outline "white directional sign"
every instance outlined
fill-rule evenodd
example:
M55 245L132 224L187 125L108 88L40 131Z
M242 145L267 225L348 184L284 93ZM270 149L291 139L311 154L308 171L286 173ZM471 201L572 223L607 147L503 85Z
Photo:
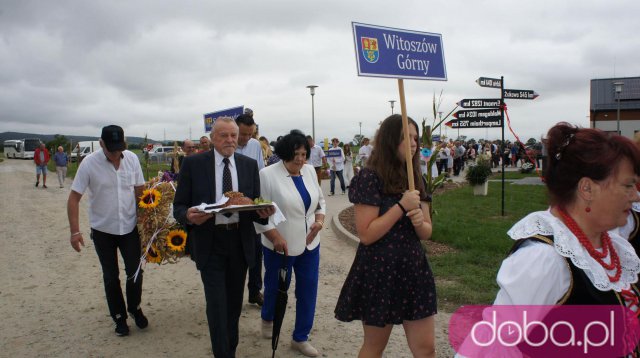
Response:
M501 79L488 78L484 77L479 77L476 81L481 87L500 88L502 87L502 83Z
M458 111L453 114L454 118L461 119L469 119L480 118L493 120L496 119L501 119L501 111L498 109L486 109L484 110L464 110Z
M494 128L502 126L502 120L499 118L491 118L487 119L476 118L472 119L464 119L452 120L444 124L452 128Z
M540 95L539 94L532 90L507 89L504 89L503 94L504 98L507 99L507 98L512 99L521 99L532 100L538 97Z
M495 99L463 99L456 104L463 108L492 108L499 109L501 104L501 98Z

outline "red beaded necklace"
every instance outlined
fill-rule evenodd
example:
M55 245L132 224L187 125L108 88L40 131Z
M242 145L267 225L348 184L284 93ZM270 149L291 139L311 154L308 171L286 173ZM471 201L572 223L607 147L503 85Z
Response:
M564 209L559 209L558 211L565 224L576 237L578 240L594 259L607 270L611 270L615 269L616 273L614 276L607 275L611 283L619 281L622 271L619 257L611 241L611 239L607 232L602 232L601 237L603 252L601 253L595 249L592 244L586 236L586 235L578 225ZM607 257L611 253L611 263L609 264L605 263L603 259Z

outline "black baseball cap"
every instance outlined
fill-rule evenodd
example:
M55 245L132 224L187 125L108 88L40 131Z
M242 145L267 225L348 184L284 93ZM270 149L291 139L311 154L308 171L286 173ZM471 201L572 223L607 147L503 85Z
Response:
M101 137L106 147L109 152L122 151L126 149L126 145L125 140L123 129L119 126L115 125L109 125L102 128L102 132Z

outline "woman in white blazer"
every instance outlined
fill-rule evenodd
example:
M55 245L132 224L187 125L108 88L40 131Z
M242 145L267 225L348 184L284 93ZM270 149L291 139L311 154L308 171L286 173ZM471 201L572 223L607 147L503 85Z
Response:
M308 341L310 331L313 325L318 285L318 281L320 232L324 224L325 210L325 202L314 167L305 163L310 154L310 148L305 136L300 131L294 130L276 143L275 152L282 160L276 164L266 167L260 171L261 198L275 202L287 219L275 225L273 215L266 226L255 223L256 232L262 234L265 270L264 281L264 303L262 307L262 335L270 339L278 286L278 272L285 260L288 268L287 286L290 282L292 267L296 277L296 320L293 335L292 347L307 356L315 357L319 353Z

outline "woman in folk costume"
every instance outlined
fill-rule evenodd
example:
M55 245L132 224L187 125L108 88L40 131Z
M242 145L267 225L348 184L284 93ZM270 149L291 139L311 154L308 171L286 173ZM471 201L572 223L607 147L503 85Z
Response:
M638 292L636 285L640 271L640 261L632 245L620 233L620 227L625 225L634 205L638 204L640 197L636 187L640 173L640 150L629 139L616 135L609 135L597 129L578 128L566 123L559 123L550 129L545 142L549 155L543 174L550 200L550 208L545 211L533 212L515 224L507 233L515 241L508 257L503 261L497 276L499 291L493 305L624 305L639 314ZM501 356L517 357L519 351L514 348L499 347ZM470 352L467 339L459 352L463 356ZM490 349L492 356L499 353Z
M640 270L640 261L632 245L615 229L625 224L634 204L640 201L636 186L640 172L640 151L629 139L616 135L609 135L597 129L578 128L566 123L559 123L549 130L545 143L549 152L548 162L543 172L551 204L549 210L531 213L513 226L507 233L515 242L508 257L503 261L497 276L497 282L500 287L494 305L624 305L639 314L637 281ZM511 348L502 348L509 351L509 356L514 356Z
M566 123L560 123L549 130L546 142L550 154L544 175L551 202L550 210L531 213L512 227L508 233L515 242L510 254L503 262L497 277L500 288L494 304L582 304L615 303L616 296L635 296L633 287L640 269L640 260L631 245L613 229L625 225L633 204L640 201L636 186L640 172L640 150L629 140L617 135L610 136L599 130L587 128L578 128Z

